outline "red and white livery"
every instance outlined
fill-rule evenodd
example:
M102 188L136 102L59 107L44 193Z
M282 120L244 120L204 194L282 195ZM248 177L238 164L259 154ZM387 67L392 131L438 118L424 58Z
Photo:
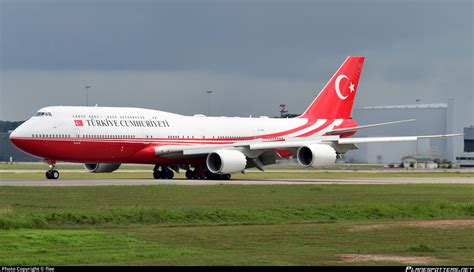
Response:
M356 148L356 144L363 143L401 141L415 141L421 138L440 138L457 135L446 135L351 138L359 129L409 121L413 120L408 120L360 126L350 116L364 62L364 56L349 56L304 113L296 118L209 117L201 115L188 116L148 109L116 107L85 107L57 106L42 108L32 117L11 133L10 139L19 149L43 159L51 165L45 176L49 179L57 179L60 173L54 168L57 161L84 163L86 170L93 172L111 172L117 170L122 163L155 164L153 174L154 178L170 178L180 169L186 170L186 178L230 179L230 174L244 171L248 168L257 168L263 170L265 165L274 164L276 159L294 156L303 167L333 165L339 155Z

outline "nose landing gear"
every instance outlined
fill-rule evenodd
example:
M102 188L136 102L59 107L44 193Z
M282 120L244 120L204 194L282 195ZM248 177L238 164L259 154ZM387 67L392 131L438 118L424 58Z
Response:
M55 166L56 162L54 161L50 161L46 162L48 163L50 168L45 174L45 175L47 179L55 179L55 180L59 178L59 171L55 169Z
M47 171L46 174L45 173L47 179L58 179L59 177L59 171L58 171L54 169L50 170Z

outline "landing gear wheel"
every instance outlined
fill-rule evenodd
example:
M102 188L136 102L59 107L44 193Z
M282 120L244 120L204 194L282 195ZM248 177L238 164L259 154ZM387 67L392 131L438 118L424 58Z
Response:
M169 170L164 171L165 177L167 179L173 179L174 175L174 172L168 169Z
M52 179L58 179L59 177L59 172L57 170L53 170L51 174Z
M205 173L205 175L206 179L210 180L214 179L214 175L211 171L207 170Z
M221 174L223 175L213 173L209 171L207 171L206 174L206 179L211 180L229 180L231 176L230 174Z
M190 180L190 179L194 179L195 177L195 175L194 171L188 170L187 170L185 174L186 178Z
M162 173L162 172L158 170L154 170L156 171L153 171L153 175L154 179L161 179Z
M173 179L174 175L174 172L168 169L163 169L162 171L156 170L154 170L153 175L154 179Z
M59 177L59 172L56 170L48 170L45 175L46 175L46 178L49 179L58 179Z

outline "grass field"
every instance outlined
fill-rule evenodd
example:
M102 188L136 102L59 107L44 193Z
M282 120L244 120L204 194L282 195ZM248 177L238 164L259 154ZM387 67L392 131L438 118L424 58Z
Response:
M344 262L345 255L350 254L427 258L431 258L430 264L474 265L474 185L462 184L414 184L408 185L234 185L184 186L171 185L151 186L53 187L0 187L0 265L112 264L159 265L239 265L243 264L264 265L292 265L398 264L403 263L417 264L417 261L354 261ZM467 225L453 223L448 227L428 227L416 224L428 220L460 220L452 222L473 222ZM376 224L377 228L358 229L356 228Z

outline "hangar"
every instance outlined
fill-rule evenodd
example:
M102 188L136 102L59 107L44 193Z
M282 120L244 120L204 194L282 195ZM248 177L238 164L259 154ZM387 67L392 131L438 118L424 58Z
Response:
M470 167L474 168L474 126L472 126L464 128L464 152L456 158L458 163L459 167L464 168Z
M416 119L416 121L393 125L392 126L376 127L359 131L358 136L362 137L366 136L423 135L446 134L459 132L454 130L454 103L448 103L425 104L405 105L381 106L354 108L352 116L355 119L362 125L380 123L390 121ZM358 150L348 152L345 156L346 161L352 162L369 163L400 163L403 157L408 156L428 156L433 158L444 159L451 161L455 160L456 155L462 152L463 145L461 136L449 139L424 140L416 142L382 143L380 144L376 143L368 145L358 145Z

